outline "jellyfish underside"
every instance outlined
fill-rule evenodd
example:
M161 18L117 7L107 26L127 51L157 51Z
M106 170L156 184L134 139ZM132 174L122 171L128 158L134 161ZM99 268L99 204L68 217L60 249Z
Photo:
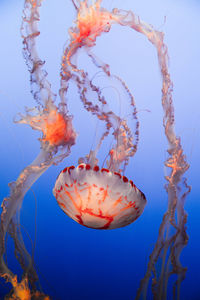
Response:
M101 229L113 229L126 226L133 222L142 214L146 201L144 194L130 181L125 177L116 172L111 172L105 168L100 169L96 164L92 169L90 164L79 164L77 168L72 166L63 170L60 174L55 185L53 192L59 205L67 215L80 224L90 228Z

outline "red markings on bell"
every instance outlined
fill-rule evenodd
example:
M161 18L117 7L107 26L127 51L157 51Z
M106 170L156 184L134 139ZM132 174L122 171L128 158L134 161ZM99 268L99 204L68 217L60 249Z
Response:
M97 172L99 171L99 166L95 165L97 166L94 166L93 170Z
M55 191L59 194L63 189L63 186L61 184L60 189L58 189Z
M109 169L103 168L102 167L101 172L105 172L109 173L111 171L107 170Z
M85 166L82 164L77 167L81 170L83 170Z
M137 188L131 179L130 181L129 181L132 187L133 187L136 192Z
M76 215L75 217L77 218L77 222L82 225L84 225L84 224L80 215Z
M111 224L113 221L114 220L112 216L108 217L107 216L108 221L105 225L99 228L100 229L108 229Z
M88 185L87 182L81 183L77 182L77 185L81 187L81 186Z
M68 188L69 188L73 186L73 183L69 185L66 183L65 182L65 186Z
M121 179L121 177L122 177L120 173L116 172L113 173L116 175Z
M68 173L71 174L71 170L75 169L75 167L74 166L70 166L68 169Z
M60 206L66 209L65 203L64 205L61 201L60 203L57 199L57 201L59 205Z
M60 176L57 180L59 189L55 189L54 194L60 206L66 214L80 224L86 227L98 229L112 229L125 226L133 222L142 212L146 201L144 201L145 197L143 193L138 190L132 180L129 181L127 177L120 174L120 172L112 172L105 168L101 168L97 165L92 166L89 164L81 163L76 168L76 170L70 173L76 167L72 166L64 169L63 172L67 171L68 176ZM121 186L117 188L117 182Z
M118 205L120 203L122 203L122 199L123 201L122 197L119 197L113 204L114 207Z
M124 182L128 182L129 181L127 177L125 176L122 177Z
M84 214L88 214L94 217L97 217L98 218L107 220L107 222L104 226L97 228L100 229L108 229L110 225L114 219L113 216L106 216L102 215L102 211L100 209L99 214L94 213L91 209L85 208L87 209L81 210L80 211L80 215L76 215L75 217L77 218L77 222L82 225L86 227L88 227L83 221L81 215L82 217L82 213Z
M65 173L67 172L68 168L67 166L66 168L64 168L62 172Z
M85 209L81 211L84 213L85 213L89 214L93 216L97 216L92 212L94 211L90 208L85 208Z

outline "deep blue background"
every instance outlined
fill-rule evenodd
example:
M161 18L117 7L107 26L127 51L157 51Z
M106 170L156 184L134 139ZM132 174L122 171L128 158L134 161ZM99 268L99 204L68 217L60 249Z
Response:
M167 145L162 125L161 82L155 49L143 36L128 29L114 26L111 32L99 38L95 52L104 61L110 64L112 73L119 75L127 84L134 94L137 105L141 127L140 140L138 152L130 162L126 173L145 194L148 202L143 215L134 223L126 228L110 231L97 231L83 227L68 218L61 210L52 194L52 190L58 173L66 166L77 163L78 158L87 154L90 150L93 140L94 129L97 124L84 111L76 95L70 95L69 108L74 117L74 126L79 134L76 145L72 149L71 155L59 166L50 168L33 186L37 201L37 232L35 260L43 289L55 299L116 300L129 300L133 299L147 265L149 256L156 240L160 223L167 206L167 197L164 187L165 182L164 177L165 172L163 163L167 157ZM200 300L200 288L197 279L199 275L199 227L200 223L199 218L200 207L199 200L200 102L199 78L200 28L200 5L198 1L157 0L125 1L107 0L106 8L116 7L132 10L144 20L165 33L165 40L168 46L170 58L170 70L174 85L174 100L177 135L181 136L183 147L191 167L187 173L188 183L192 185L192 191L186 201L185 208L188 213L187 231L190 237L187 247L182 251L181 260L183 265L188 267L187 275L182 285L181 300ZM22 43L19 31L23 4L22 0L0 1L0 158L1 162L0 173L0 195L2 200L8 193L8 182L15 180L22 169L34 159L39 150L38 134L26 126L13 124L12 119L19 112L24 112L24 106L31 107L35 105L29 90L29 75L21 53ZM67 31L75 18L74 8L69 0L47 0L42 3L40 28L41 34L38 40L38 48L41 58L46 60L46 66L53 91L57 92L59 88L59 65L63 47L68 37ZM21 221L34 242L35 218L35 200L31 190L25 198L21 217ZM14 271L18 272L18 267L12 255L8 260ZM25 232L24 234L28 249L31 251L31 244ZM4 287L0 284L0 296L3 300ZM9 243L9 254L13 244ZM100 158L105 158L102 150Z

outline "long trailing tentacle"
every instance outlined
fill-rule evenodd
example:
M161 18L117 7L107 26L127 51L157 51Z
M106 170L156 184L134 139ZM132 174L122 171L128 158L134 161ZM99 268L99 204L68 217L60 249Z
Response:
M76 27L71 27L69 31L70 37L70 44L65 48L62 60L61 77L61 94L64 95L67 91L70 80L74 80L78 88L80 98L86 110L97 116L98 119L104 121L106 126L106 129L97 146L96 151L98 150L103 140L109 133L111 128L113 129L113 135L116 141L116 144L110 152L110 158L107 164L111 170L119 170L119 166L124 162L124 169L127 164L130 157L134 155L137 149L139 137L139 122L137 118L137 112L134 98L124 81L117 76L111 75L109 65L104 63L91 52L91 48L95 45L96 39L99 36L104 32L108 32L115 21L110 12L100 7L101 1L93 2L93 5L89 5L88 1L81 1L77 14ZM109 100L104 97L102 90L89 79L88 73L83 70L79 69L74 60L79 49L83 47L90 58L96 67L101 69L107 78L118 83L128 97L133 110L133 119L135 123L135 129L133 132L128 126L126 120L118 116L109 109Z
M173 86L168 69L168 52L167 47L164 42L164 34L156 30L150 25L140 20L133 12L114 9L113 12L119 23L123 26L128 26L137 31L145 35L151 43L155 46L157 51L160 70L163 82L162 85L162 104L164 113L163 122L166 137L168 141L168 149L169 157L164 164L171 170L170 175L165 177L168 182L166 188L168 195L168 210L164 216L160 227L158 239L149 261L147 272L139 288L136 299L139 299L142 292L145 298L148 282L151 276L152 271L154 275L152 287L154 299L165 299L167 295L167 291L166 286L169 276L174 273L178 276L177 294L178 300L180 295L180 284L185 276L186 268L182 267L179 258L181 252L183 248L187 243L188 239L185 226L187 218L184 209L185 198L191 190L183 176L189 167L181 145L180 138L176 136L174 125L175 121L174 114L174 109L172 95ZM160 274L157 279L155 268L158 258L162 251L162 266ZM170 231L170 226L176 230L173 235ZM171 270L169 270L169 261L171 264ZM168 253L170 260L166 260Z
M36 40L40 34L38 27L38 23L40 19L39 9L41 5L42 0L26 0L24 6L22 22L21 29L21 34L23 41L23 55L27 66L30 73L31 91L34 98L39 105L45 108L48 101L55 102L55 94L52 93L51 89L51 85L47 79L47 73L44 67L45 62L39 57L36 44Z
M16 181L9 184L10 190L9 196L5 198L2 203L2 208L0 230L0 275L8 280L13 286L12 296L21 299L21 295L28 297L22 299L30 299L31 295L34 296L35 284L38 278L34 266L33 257L31 257L26 248L23 239L20 227L20 211L25 195L34 183L52 164L57 164L70 154L71 147L75 142L76 134L72 126L72 117L68 115L67 107L67 103L55 106L55 96L52 92L50 83L47 80L47 74L43 67L44 63L38 56L36 45L36 39L40 33L38 30L38 23L40 19L39 9L41 5L42 0L25 0L23 14L23 18L21 30L24 46L23 51L25 60L31 75L31 84L33 97L37 103L37 107L31 109L29 108L26 109L26 115L19 114L19 119L14 122L30 125L34 130L38 130L42 132L42 138L39 139L41 144L41 150L39 154L33 162L22 170ZM14 241L16 256L23 270L22 280L19 283L17 278L8 267L4 260L6 236L8 233ZM43 294L37 292L37 296L43 298ZM31 284L33 291L29 291L29 284ZM49 299L47 296L45 299Z

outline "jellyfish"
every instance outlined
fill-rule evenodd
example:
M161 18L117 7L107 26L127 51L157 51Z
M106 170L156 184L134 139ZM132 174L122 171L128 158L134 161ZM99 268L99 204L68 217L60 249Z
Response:
M142 213L146 203L146 199L144 195L135 185L132 181L123 176L118 172L111 172L109 169L105 168L100 169L98 165L93 165L92 162L86 164L82 163L76 167L72 166L64 169L59 176L56 182L54 190L54 194L59 205L66 214L80 224L90 228L101 229L113 229L126 226L135 221Z
M67 78L73 80L77 85L80 97L86 110L97 116L97 118L106 124L106 130L95 150L91 151L85 158L79 160L79 167L72 166L63 170L57 180L53 191L61 208L71 217L83 225L95 228L109 228L112 223L108 211L116 212L112 206L106 206L106 212L102 210L104 197L100 192L101 187L107 197L112 198L110 190L111 185L114 191L118 192L118 184L115 184L116 174L123 181L120 173L124 171L130 157L136 153L139 139L139 124L134 99L125 83L117 76L111 74L109 64L102 62L92 51L97 39L101 34L109 32L112 25L116 24L128 27L144 35L155 48L157 52L159 68L162 80L162 89L163 126L168 145L167 151L168 155L165 165L168 170L166 189L168 196L168 207L161 224L157 241L150 257L147 272L137 292L136 299L140 299L141 295L146 300L148 283L152 276L152 290L154 299L167 299L167 284L170 276L175 273L177 277L174 287L174 298L180 299L180 285L185 276L186 270L181 264L180 255L188 240L186 229L187 214L184 209L185 200L190 190L184 175L189 167L181 143L181 139L176 135L174 109L172 94L173 90L173 84L170 76L168 64L169 59L167 46L164 41L164 33L157 30L151 25L143 21L131 11L121 10L115 7L111 12L101 6L102 0L91 1L87 0L71 0L77 12L77 17L75 21L75 26L69 29L70 41L64 52L62 62L61 79ZM108 101L102 94L102 89L95 85L92 78L88 78L88 73L79 67L76 62L80 49L84 50L91 59L94 65L110 80L118 81L123 87L127 94L131 104L135 125L135 131L131 132L127 125L126 120L122 119L107 108ZM97 153L103 140L112 128L116 143L109 153L110 158L107 162L107 168L98 168L97 163ZM162 266L160 271L156 272L156 264L160 256L162 260ZM122 219L121 226L126 225L126 221ZM120 185L122 189L122 198L124 194L124 186ZM97 201L92 200L91 197L95 197ZM127 217L127 223L131 220ZM96 97L92 96L96 93Z
M34 268L34 263L32 258L26 249L20 229L20 209L25 195L34 183L50 166L55 165L62 161L64 158L68 156L71 150L71 146L75 144L76 134L72 124L72 116L68 113L66 98L62 96L59 104L56 104L56 95L52 92L50 84L47 79L47 73L44 68L44 62L40 58L37 51L36 40L40 33L38 30L38 23L40 19L39 9L41 5L42 0L25 0L24 5L21 33L23 41L23 55L30 74L31 92L36 103L35 108L26 108L26 115L19 114L15 121L17 123L30 125L33 130L37 130L41 132L40 145L41 150L35 160L21 171L16 181L9 184L10 190L9 196L3 199L2 206L0 233L0 272L1 276L11 283L13 287L12 295L9 299L29 299L42 297L42 293L36 291L35 283L37 280L37 274ZM15 250L15 254L24 272L20 283L16 276L8 267L4 259L6 235L9 235L14 240ZM33 291L29 291L29 283L33 287Z
M61 78L66 82L71 81L76 83L81 100L86 110L96 116L96 118L105 124L105 131L99 139L95 148L85 157L79 159L78 167L72 166L64 169L58 177L53 192L59 205L65 213L80 224L89 227L99 229L112 229L125 226L135 221L143 212L146 202L146 198L142 191L136 187L133 181L124 176L125 168L128 164L129 158L133 156L137 149L139 130L139 125L134 98L124 81L119 77L115 75L111 75L108 64L103 63L100 59L91 52L91 48L95 45L96 38L103 32L108 32L112 23L116 23L112 14L100 8L100 1L95 2L92 6L88 6L88 1L80 2L79 10L74 1L75 8L78 10L76 23L77 27L69 29L70 41L66 48L62 59ZM80 47L85 49L95 67L100 68L106 77L118 91L118 85L129 102L130 108L132 111L133 129L129 128L126 118L120 116L110 110L108 100L103 93L103 89L96 85L93 79L90 78L87 72L77 66L74 61ZM99 167L97 155L103 141L108 135L111 130L115 141L113 147L110 147L108 154L109 158L106 163L107 167Z
M99 139L95 148L89 152L89 154L79 159L77 167L73 166L67 167L59 174L53 192L61 209L70 217L80 224L90 228L101 229L113 229L126 226L135 221L142 213L146 204L146 198L142 191L136 187L133 181L124 176L124 172L129 159L136 151L138 139L134 139L132 131L128 126L126 120L118 116L107 107L107 103L102 94L101 89L96 87L87 77L83 70L80 71L84 74L84 80L78 87L82 101L87 111L91 112L98 117L98 119L106 124L106 128L104 133ZM103 141L112 129L113 130L114 144L108 151L109 158L106 163L108 167L99 167L97 155ZM87 93L92 87L93 94L96 94L102 107L87 100L84 88L87 82ZM125 84L121 80L120 82L131 100L132 107L136 110L133 97L125 88ZM138 138L138 122L136 122L136 133ZM75 74L72 78L78 80Z

